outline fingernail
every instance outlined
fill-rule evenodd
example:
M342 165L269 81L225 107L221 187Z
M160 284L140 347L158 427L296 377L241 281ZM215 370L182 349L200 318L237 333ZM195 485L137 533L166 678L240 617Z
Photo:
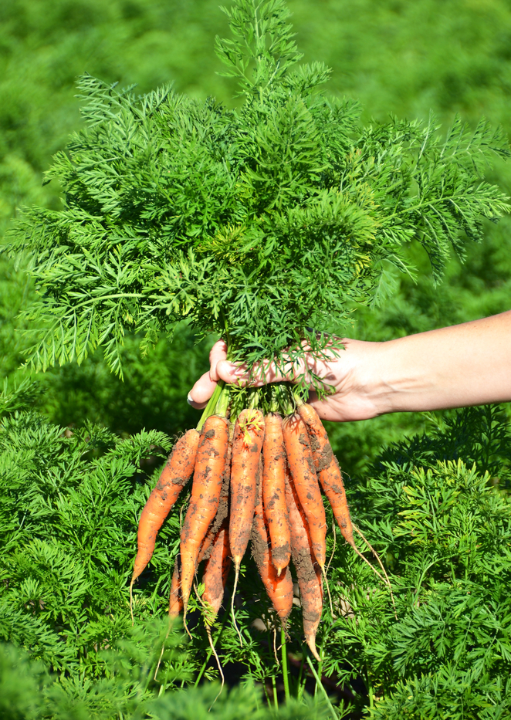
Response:
M189 405L193 405L193 399L191 398L191 394L189 393L187 397L187 402Z

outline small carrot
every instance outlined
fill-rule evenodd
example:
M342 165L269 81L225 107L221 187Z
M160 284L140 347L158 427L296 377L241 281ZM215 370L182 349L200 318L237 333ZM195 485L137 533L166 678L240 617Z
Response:
M205 606L206 612L205 621L209 644L216 659L221 679L221 685L220 690L213 703L214 703L221 693L225 682L220 660L215 649L211 633L211 629L220 609L231 564L228 523L225 518L212 543L210 556L207 560L203 578L204 586L202 601Z
M265 433L263 445L263 473L262 492L264 512L271 540L272 560L278 575L289 563L291 554L289 522L285 494L285 471L287 462L282 430L282 419L280 415L271 413L265 417Z
M204 589L202 600L207 604L208 616L206 620L208 625L212 625L220 609L223 598L226 583L231 563L229 537L228 525L225 520L213 541L210 557L207 559L203 577Z
M183 605L180 586L180 557L179 553L176 557L174 567L171 585L169 604L169 616L173 618L177 617L183 609Z
M313 460L306 427L299 415L294 414L283 420L283 434L289 467L299 499L308 523L315 558L323 570L326 558L326 534L327 528L326 517Z
M279 575L272 560L272 552L269 546L269 533L265 522L262 499L260 473L258 473L258 483L255 512L251 536L251 543L252 553L267 593L284 627L292 609L293 599L293 584L289 565Z
M200 438L190 502L181 533L181 589L185 614L194 578L199 552L209 527L215 516L219 505L228 447L229 424L225 417L214 415L206 418Z
M169 624L165 639L163 643L153 679L156 680L165 649L165 645L171 630L174 621L179 615L183 607L180 584L180 575L181 571L180 556L178 553L175 560L174 568L172 577L168 611L169 617Z
M305 514L299 500L296 486L289 471L286 475L286 500L288 509L290 526L292 556L297 575L301 601L304 633L306 641L314 657L320 661L316 648L315 639L322 612L323 591L321 570L318 564L314 559L309 529Z
M131 582L131 586L148 564L153 554L157 534L163 523L176 501L181 491L193 473L199 442L199 433L194 429L190 429L184 436L179 439L170 455L155 487L151 493L142 511L138 528L138 548Z
M297 408L300 416L305 423L309 434L311 450L316 470L322 487L331 505L335 518L343 536L350 545L354 547L353 529L341 472L337 459L333 453L327 433L316 411L311 405L304 403Z

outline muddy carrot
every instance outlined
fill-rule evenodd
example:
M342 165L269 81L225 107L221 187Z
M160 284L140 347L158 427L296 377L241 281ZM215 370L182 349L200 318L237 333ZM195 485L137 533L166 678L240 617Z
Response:
M142 572L149 562L153 554L157 534L165 519L175 503L181 491L193 473L199 442L199 434L195 429L191 429L177 442L165 466L155 487L151 493L142 511L138 528L138 551L135 559L131 585Z
M239 577L240 565L249 540L253 521L256 495L256 477L260 472L260 463L262 446L264 435L264 416L259 410L247 409L241 412L236 422L233 439L231 469L231 495L229 531L229 539L235 567L235 576L234 587L231 599L231 612L235 628L243 645L243 639L236 623L234 605L235 594Z
M212 639L211 628L219 612L222 602L226 583L231 564L228 523L225 518L212 543L210 556L207 560L203 578L204 588L202 600L206 610L206 629L211 650L216 659L221 679L221 687L216 700L222 691L224 684L224 676L221 664Z
M280 415L271 413L265 419L265 433L263 445L263 475L262 490L264 513L271 539L272 561L279 574L289 563L291 553L289 524L285 494L285 471L287 462L282 429L282 419Z
M272 552L269 546L269 533L265 522L259 476L258 483L254 521L252 526L251 543L252 553L264 585L271 602L281 621L284 626L292 609L293 597L293 584L289 566L285 567L279 576L272 560Z
M231 467L232 445L232 438L234 431L234 425L231 424L229 428L229 443L226 460L218 509L215 517L209 528L200 550L198 558L198 563L208 559L211 553L213 541L221 527L225 519L228 518L229 512L230 479Z
M331 447L326 430L314 408L308 404L301 404L297 410L307 426L314 463L323 489L330 502L335 518L344 538L359 556L371 569L389 588L392 600L395 608L395 602L389 577L379 555L364 536L361 531L352 524L341 472L339 465ZM383 576L374 568L356 546L353 535L353 529L359 534L376 559L383 573Z
M302 404L297 410L305 423L309 434L311 449L316 470L322 487L331 505L335 518L343 536L350 545L354 546L353 529L341 472L337 459L333 453L327 433L315 409L310 404Z
M180 557L179 553L176 557L174 567L171 586L169 605L169 616L173 618L177 617L183 609L183 605L180 586Z
M181 533L181 588L185 614L193 581L200 549L209 527L218 510L227 455L228 445L229 423L224 417L215 415L209 417L204 424L200 438L195 467L190 503Z
M237 572L249 541L254 513L256 493L256 476L263 442L265 427L263 414L258 410L243 410L236 422L233 441L231 471L231 499L229 533L229 538L232 556Z
M228 524L225 520L213 541L210 555L206 562L205 570L203 575L204 589L202 599L207 605L208 612L207 623L211 625L218 614L222 603L225 587L231 563Z
M295 414L286 418L283 422L283 434L289 467L300 502L308 523L314 554L317 561L323 570L326 558L326 534L327 528L326 517L313 459L306 427L299 415Z
M304 633L306 641L314 657L319 660L315 642L316 635L322 612L323 589L321 569L314 559L308 524L302 507L299 500L295 485L290 473L286 473L286 499L288 508L290 527L292 556L297 575L301 601Z

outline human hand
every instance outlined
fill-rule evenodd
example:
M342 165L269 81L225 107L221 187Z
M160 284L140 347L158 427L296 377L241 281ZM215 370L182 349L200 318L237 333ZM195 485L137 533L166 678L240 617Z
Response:
M214 345L210 354L210 371L196 382L189 395L189 403L196 408L204 407L220 378L228 383L249 383L254 386L283 381L297 382L296 376L313 370L333 391L321 401L311 389L309 400L323 420L352 421L372 418L385 413L402 411L417 412L490 403L511 401L511 310L494 316L383 342L369 342L347 339L341 341L344 348L336 353L326 350L327 359L317 360L306 354L306 361L294 369L290 362L288 371L280 372L271 364L263 365L256 374L256 380L250 380L245 365L238 366L226 360L226 344L221 340Z
M350 421L366 419L374 417L382 412L373 391L375 371L378 364L378 353L383 344L343 339L342 344L344 348L337 351L337 358L333 351L325 353L331 357L326 360L316 360L311 355L297 367L292 368L291 362L285 372L278 372L273 364L268 364L256 371L256 377L250 380L246 365L237 365L227 360L227 348L225 342L221 340L214 345L210 353L210 370L197 381L188 395L188 402L197 409L203 408L213 393L218 381L223 379L226 383L249 384L253 387L259 387L266 384L286 381L297 382L296 376L312 370L333 390L326 398L320 400L314 390L310 390L309 401L315 408L322 419L336 421Z

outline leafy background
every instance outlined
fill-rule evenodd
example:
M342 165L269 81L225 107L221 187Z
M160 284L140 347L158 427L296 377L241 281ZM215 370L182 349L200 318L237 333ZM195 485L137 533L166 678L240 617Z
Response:
M4 230L20 205L34 203L58 206L58 186L41 184L52 154L65 145L69 133L80 126L79 104L75 96L76 76L86 71L109 82L136 83L142 93L170 79L178 90L201 99L214 94L220 101L232 96L231 81L216 74L222 67L213 52L214 36L226 31L226 20L214 0L176 1L133 0L113 3L15 0L0 8L0 224ZM361 101L365 120L389 116L427 118L432 111L446 128L458 111L472 126L483 115L509 132L511 65L511 11L506 1L424 0L415 3L327 0L313 4L292 0L289 5L305 60L323 60L335 70L327 89ZM66 425L80 425L87 418L104 423L118 432L132 433L144 426L174 433L194 422L195 413L182 405L188 388L206 367L207 353L183 331L177 345L169 347L163 338L152 356L141 358L135 342L126 340L129 374L123 384L107 372L99 354L80 367L70 366L48 373L43 380L46 390L39 403L54 421ZM382 340L491 314L508 308L511 263L509 219L488 228L483 244L472 246L464 266L453 258L442 286L434 287L423 252L415 249L411 259L423 271L417 284L404 277L388 277L390 298L379 311L358 312L351 334L359 339ZM353 474L364 470L382 443L424 427L421 416L402 414L350 426L329 428L344 469ZM25 343L15 317L31 291L22 272L1 261L1 352L3 377L15 375ZM507 191L511 185L510 170L498 164L493 178Z
M385 555L393 574L411 587L424 572L423 592L435 602L420 602L406 587L398 593L399 632L389 630L387 643L343 621L333 629L336 665L325 669L342 677L365 677L365 688L354 702L360 707L378 697L385 682L396 690L375 713L430 717L439 686L448 702L461 704L460 717L506 717L506 676L509 672L509 606L501 589L509 579L509 507L497 489L480 504L476 497L486 492L479 475L489 471L499 489L506 485L508 461L504 452L508 406L495 424L480 414L437 413L434 417L401 414L328 429L344 470L352 477L352 503L361 508L358 520ZM150 446L168 447L172 436L195 423L197 414L185 404L187 390L207 366L207 342L197 346L185 327L172 347L162 338L153 354L142 358L133 339L127 338L124 383L109 374L99 354L84 363L51 370L38 380L39 388L6 403L8 423L19 423L6 429L2 489L16 480L10 501L1 496L4 533L12 533L12 512L28 511L51 529L28 526L9 548L0 580L10 578L6 602L21 613L2 636L19 643L13 628L39 619L47 654L52 643L62 652L61 637L79 637L86 654L94 656L94 621L110 612L117 640L126 636L125 585L138 508L158 462ZM201 99L213 94L221 101L231 96L230 81L215 74L221 68L213 52L214 36L225 33L226 22L215 0L111 0L13 0L0 6L0 223L2 234L21 205L35 203L58 208L58 187L41 183L52 154L64 146L69 133L80 126L79 104L75 97L75 78L85 71L109 82L136 83L142 93L170 80L179 90ZM483 115L511 135L511 8L506 0L380 0L316 0L288 0L305 61L323 60L335 70L328 90L361 100L365 119L398 116L427 118L431 110L446 127L457 112L472 125ZM390 298L378 310L358 312L351 334L359 339L382 340L476 318L509 309L511 284L511 227L508 219L487 228L483 243L470 247L465 265L452 259L444 283L435 288L420 249L409 256L422 271L416 285L404 277L387 277ZM95 605L76 595L102 579L101 560L87 561L87 578L70 574L69 588L61 564L72 547L76 573L87 548L63 536L54 503L80 503L74 493L97 487L101 474L114 495L101 495L105 512L110 501L117 509L124 547L119 557L104 562L116 568L104 581L110 605ZM10 388L22 381L23 328L15 317L32 292L23 270L0 260L0 364ZM351 573L368 592L348 599L362 623L394 623L389 599L344 550L337 553L333 573ZM162 611L175 527L169 526L146 596L156 598ZM435 498L443 519L430 536L417 539L413 525L421 491ZM65 716L68 699L57 698L42 666L32 666L33 687ZM48 568L52 562L70 606L55 601L31 614L29 603L50 596ZM437 496L452 477L463 478L459 519L444 515L452 499ZM492 178L511 194L511 170L497 164ZM362 664L351 671L343 666L347 646L354 648ZM73 695L89 709L85 696L102 695L97 687L85 691L78 681ZM466 546L476 525L484 535L483 550ZM120 439L136 436L131 453L118 457ZM32 459L21 473L15 437ZM139 666L140 643L131 639L130 667ZM88 538L104 531L107 553L109 527L91 522ZM58 673L59 658L39 653L38 659ZM27 409L14 421L15 403L24 408L28 398L40 416ZM436 460L457 462L461 454L464 468L436 466ZM37 584L40 564L45 563L46 590ZM178 662L188 663L185 646L176 650ZM394 441L402 443L380 454L380 447ZM78 662L75 645L65 663ZM29 707L16 717L38 716ZM91 431L90 421L111 429ZM269 657L264 672L276 676ZM13 657L5 654L0 665L7 668ZM407 461L424 470L404 471ZM473 570L463 562L475 552ZM87 618L72 615L85 605ZM133 677L124 684L136 695ZM49 542L57 556L44 556ZM16 654L17 662L30 663L34 660ZM422 440L405 438L427 431ZM491 444L499 427L500 445ZM470 475L474 460L481 474ZM459 560L446 557L455 548ZM87 483L79 482L85 467Z

